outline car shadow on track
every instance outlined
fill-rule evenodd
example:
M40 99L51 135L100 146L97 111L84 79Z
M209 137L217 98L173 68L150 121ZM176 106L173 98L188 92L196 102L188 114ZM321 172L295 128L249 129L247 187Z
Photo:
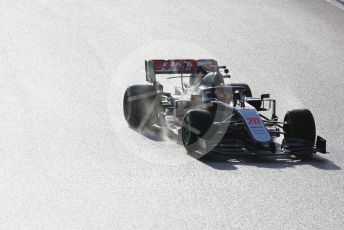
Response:
M310 165L318 169L325 170L341 170L341 168L333 162L319 155L315 155L313 159L307 161L303 161L291 156L275 157L265 157L247 156L243 156L231 158L227 161L208 160L200 160L205 164L215 169L220 170L236 170L238 166L252 166L260 168L265 168L278 169L289 168L302 165Z
M229 159L225 161L221 160L198 159L203 163L215 169L220 170L236 170L238 166L254 166L260 168L267 168L276 169L289 168L302 165L310 165L316 168L323 170L341 170L341 168L333 162L325 158L320 155L315 155L313 159L306 161L299 160L295 157L291 156L274 156L268 157L246 156L236 156ZM131 127L131 129L149 139L155 141L162 142L168 139L163 132L162 129L154 127L150 129L144 129L140 131L136 129ZM195 157L188 153L191 157Z

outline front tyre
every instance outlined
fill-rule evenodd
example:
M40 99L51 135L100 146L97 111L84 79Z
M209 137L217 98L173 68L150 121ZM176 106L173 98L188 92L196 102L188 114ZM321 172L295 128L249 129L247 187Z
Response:
M198 110L190 110L184 117L182 129L182 141L185 148L188 152L201 152L202 154L206 154L201 150L204 150L204 147L201 142L202 138L209 129L212 124L212 119L210 114L208 111ZM204 155L200 155L201 158Z
M309 142L313 146L315 141L316 135L316 128L314 119L312 113L307 109L298 109L296 110L292 110L287 112L284 119L284 124L283 128L285 133L284 135L285 139L300 139ZM297 157L303 160L309 160L313 157L314 153L312 151L311 153L301 154L297 155Z

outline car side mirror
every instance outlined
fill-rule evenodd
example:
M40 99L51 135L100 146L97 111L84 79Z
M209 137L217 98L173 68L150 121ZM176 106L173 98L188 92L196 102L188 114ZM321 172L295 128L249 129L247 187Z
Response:
M270 94L261 94L261 100L265 99L266 98L270 98Z

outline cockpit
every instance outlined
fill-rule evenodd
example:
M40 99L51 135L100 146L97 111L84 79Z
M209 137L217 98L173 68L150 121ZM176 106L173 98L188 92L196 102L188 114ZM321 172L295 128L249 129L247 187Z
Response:
M226 103L230 103L233 99L233 95L232 88L229 86L219 85L221 86L217 86L209 88L200 88L199 93L200 96L202 96L202 99L206 101L209 100L213 100L215 99L222 102Z
M212 73L209 73L200 80L199 85L205 87L214 87L224 85L224 80L222 75L218 73L210 72Z

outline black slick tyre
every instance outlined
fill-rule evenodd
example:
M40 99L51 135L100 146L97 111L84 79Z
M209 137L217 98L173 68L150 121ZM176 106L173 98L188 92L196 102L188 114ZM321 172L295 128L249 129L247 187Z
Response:
M127 122L131 127L136 128L149 128L158 121L158 114L159 110L160 102L159 96L154 86L150 85L135 85L127 88L124 94L123 103L123 108L124 116Z
M208 111L198 110L190 110L184 117L182 129L182 142L186 150L189 152L201 151L202 149L201 144L200 146L199 140L203 137L210 127L212 123L212 119L210 114Z
M293 110L287 112L284 119L284 124L283 129L285 133L284 135L285 139L299 139L310 143L311 145L314 144L316 136L316 128L313 116L311 112L307 109L299 109ZM299 154L298 153L297 157L303 160L309 160L313 157L314 153L310 152L311 153Z

